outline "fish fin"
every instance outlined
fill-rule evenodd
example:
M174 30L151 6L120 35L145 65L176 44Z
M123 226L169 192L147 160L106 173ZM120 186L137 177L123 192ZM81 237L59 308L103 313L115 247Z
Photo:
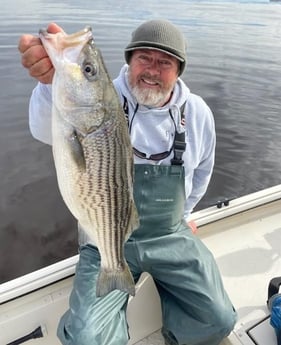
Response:
M125 242L127 241L133 231L135 231L138 227L139 229L140 224L138 212L136 206L134 202L132 202L131 207L131 211L128 216L128 225L127 230L125 234Z
M83 148L78 137L77 133L74 131L71 136L71 137L68 142L69 144L71 154L72 158L75 163L78 168L79 166L79 170L84 170L86 169L86 165L84 153Z
M135 293L135 284L131 273L129 268L127 264L126 264L123 270L115 270L109 271L101 268L98 278L96 286L96 297L102 297L106 295L110 292L116 289L126 292L134 297Z
M139 217L136 205L134 204L136 203L133 203L132 212L131 219L132 217L131 225L132 223L132 231L136 230L140 225Z

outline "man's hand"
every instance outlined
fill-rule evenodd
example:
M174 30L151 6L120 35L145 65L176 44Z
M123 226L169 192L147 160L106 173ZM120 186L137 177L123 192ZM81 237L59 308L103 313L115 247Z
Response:
M197 226L194 220L192 220L187 223L190 228L191 228L192 232L192 233L196 234L198 229L197 230Z
M18 47L19 50L22 55L21 58L21 62L24 67L29 70L29 74L34 78L43 83L51 85L54 73L54 68L45 49L44 48L39 37L27 34L25 34L20 37ZM60 27L54 23L48 25L47 31L51 33L55 33L63 31L61 27Z

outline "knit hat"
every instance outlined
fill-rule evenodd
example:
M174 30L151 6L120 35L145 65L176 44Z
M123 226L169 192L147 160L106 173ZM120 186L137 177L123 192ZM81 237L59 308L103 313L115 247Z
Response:
M133 50L140 49L155 49L163 52L173 56L180 61L180 68L179 75L183 73L186 63L186 41L184 36L182 32L175 26L170 22L166 20L151 20L144 23L137 28L132 34L132 38L130 42L125 49L125 59L128 64L130 60L131 56Z

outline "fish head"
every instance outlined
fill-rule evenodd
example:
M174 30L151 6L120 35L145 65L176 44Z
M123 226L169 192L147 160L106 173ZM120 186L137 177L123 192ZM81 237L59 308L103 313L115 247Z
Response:
M88 59L89 61L89 57L84 56L82 53L85 48L87 44L93 40L92 29L89 27L87 27L82 30L73 34L69 35L62 31L54 34L50 33L43 29L39 30L39 37L49 56L55 69L57 75L61 78L65 80L67 76L73 81L76 79L81 81L81 60Z
M55 74L53 82L53 102L66 121L68 122L80 132L86 134L101 126L108 114L104 107L110 105L116 99L111 92L115 92L113 85L107 72L101 54L94 41L91 27L88 27L78 32L68 35L64 31L54 34L49 33L45 30L39 30L39 36L52 62L55 69Z

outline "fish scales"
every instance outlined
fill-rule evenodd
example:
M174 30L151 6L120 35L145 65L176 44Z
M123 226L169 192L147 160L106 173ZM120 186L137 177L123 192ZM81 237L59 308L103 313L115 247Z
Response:
M133 198L133 154L124 113L113 85L106 70L100 53L94 43L91 29L87 28L77 33L68 35L63 32L56 34L50 34L41 29L39 35L55 67L55 72L52 88L53 105L52 116L52 124L53 152L59 188L65 203L98 248L101 258L101 265L96 288L96 296L103 296L116 289L135 295L135 289L134 281L124 256L124 244L130 235L139 225L137 210Z
M123 154L116 151L129 143L118 143L118 145L110 140L115 138L119 141L119 135L110 133L110 135L95 136L96 140L96 144L104 150L93 150L92 147L96 145L92 141L90 145L85 145L86 150L85 154L86 160L90 165L88 168L91 174L89 174L91 182L99 186L95 195L94 204L99 204L98 212L94 221L98 228L113 229L111 236L104 237L102 232L99 232L100 237L99 242L108 240L108 243L105 242L103 247L106 254L104 258L112 258L107 262L106 267L115 266L120 262L123 255L121 251L122 246L120 241L128 235L127 231L128 227L127 225L129 210L121 206L129 204L127 199L129 195L124 187L127 174L122 164L117 159L116 164L111 164L112 160L116 160L116 157L122 157ZM79 183L84 190L85 181ZM100 184L104 180L109 181L109 184ZM120 235L119 229L123 229L124 233ZM89 204L87 196L84 203ZM91 194L89 194L90 199L91 201Z

